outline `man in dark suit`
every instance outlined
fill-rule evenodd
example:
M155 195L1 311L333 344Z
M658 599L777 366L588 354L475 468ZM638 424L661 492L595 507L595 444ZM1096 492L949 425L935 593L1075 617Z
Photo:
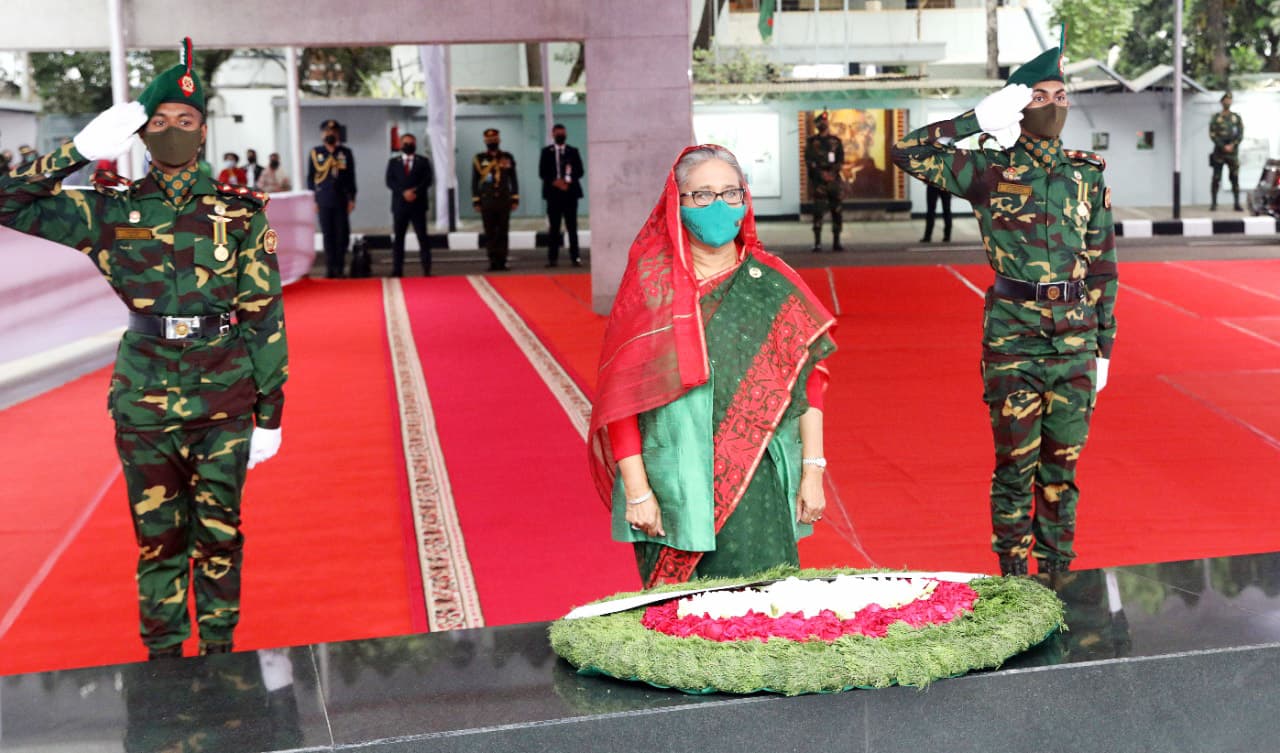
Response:
M328 279L342 277L346 251L350 238L349 214L354 210L356 197L355 163L352 152L341 143L342 125L330 118L322 123L323 143L311 149L308 155L307 187L314 192L316 209L323 238Z
M401 277L403 273L405 238L408 225L412 223L419 244L421 261L425 275L431 276L431 255L427 233L428 192L433 180L433 165L428 157L417 155L416 137L411 134L404 134L401 138L401 155L391 158L386 169L386 184L391 193L391 208L393 216L393 277Z
M548 248L548 267L557 267L561 233L562 219L569 235L569 251L572 264L576 267L581 266L577 227L577 212L578 200L584 195L581 183L584 171L579 149L566 144L566 128L561 124L556 124L552 129L553 143L542 150L540 158L539 174L543 184L542 195L546 201L550 233Z

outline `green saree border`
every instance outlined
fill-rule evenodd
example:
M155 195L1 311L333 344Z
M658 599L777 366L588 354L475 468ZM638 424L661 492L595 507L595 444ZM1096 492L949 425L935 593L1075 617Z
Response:
M973 611L945 624L916 629L898 622L885 637L845 636L832 642L817 641L799 642L782 639L718 642L697 637L679 638L647 629L640 624L645 607L604 616L553 622L548 631L553 650L584 674L602 674L693 694L720 692L740 694L763 692L793 695L889 687L893 685L925 686L936 680L959 676L976 669L993 668L1065 628L1063 605L1054 592L1031 579L1022 577L987 577L969 583L979 595ZM792 576L810 578L897 571L856 569L797 569L783 567L749 578L710 579L656 587L648 592L676 591L699 585L710 587ZM606 601L642 593L628 591L599 601Z

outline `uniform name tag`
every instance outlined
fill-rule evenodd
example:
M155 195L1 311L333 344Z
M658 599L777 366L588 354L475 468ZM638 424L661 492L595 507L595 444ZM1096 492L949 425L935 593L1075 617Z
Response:
M1032 186L1003 182L997 184L997 192L1006 193L1011 193L1024 196L1032 195Z
M115 230L115 236L116 240L150 240L154 239L154 234L152 230L148 228L118 227Z

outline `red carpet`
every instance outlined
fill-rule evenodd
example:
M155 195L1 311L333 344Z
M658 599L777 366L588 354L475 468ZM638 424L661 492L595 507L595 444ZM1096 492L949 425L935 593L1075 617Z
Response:
M1110 385L1100 397L1090 443L1079 466L1082 497L1077 544L1080 568L1280 550L1280 462L1280 260L1123 264L1119 333ZM591 313L589 275L493 277L497 300L465 278L413 279L403 285L409 319L434 411L438 441L486 624L552 619L574 604L638 584L629 548L609 541L607 515L589 486L578 415L559 400L497 312L509 303L572 379L560 392L591 391L604 318ZM301 283L287 293L292 364L283 454L252 473L245 501L247 555L241 649L418 632L426 623L379 282ZM987 503L991 450L978 370L982 302L965 280L982 289L991 279L986 267L804 269L817 294L841 312L826 423L830 512L800 550L805 565L851 564L992 571ZM132 575L135 555L104 404L107 374L98 372L0 414L0 438L8 458L0 477L0 674L139 659Z
M406 279L405 296L436 417L437 428L487 625L552 619L599 595L639 585L629 550L599 545L608 539L608 520L601 505L582 504L594 496L585 466L585 444L528 360L467 279L460 278Z

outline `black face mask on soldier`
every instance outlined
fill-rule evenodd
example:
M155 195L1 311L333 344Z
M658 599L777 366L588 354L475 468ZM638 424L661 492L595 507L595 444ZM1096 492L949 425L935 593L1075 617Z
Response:
M1023 109L1023 115L1022 126L1033 135L1049 139L1056 139L1061 133L1068 115L1069 107L1055 104Z
M270 168L274 170L279 168L280 164L280 160L273 160L275 159L269 161Z
M416 143L410 142L404 142L401 147L401 151L407 155L412 155L416 153Z
M563 145L566 141L566 134L555 134L553 137L554 142L559 145Z
M501 142L495 141L493 142L486 142L486 146L489 151L497 151Z
M338 138L336 134L329 133L325 135L324 139L324 143L331 145L336 145L338 142Z

